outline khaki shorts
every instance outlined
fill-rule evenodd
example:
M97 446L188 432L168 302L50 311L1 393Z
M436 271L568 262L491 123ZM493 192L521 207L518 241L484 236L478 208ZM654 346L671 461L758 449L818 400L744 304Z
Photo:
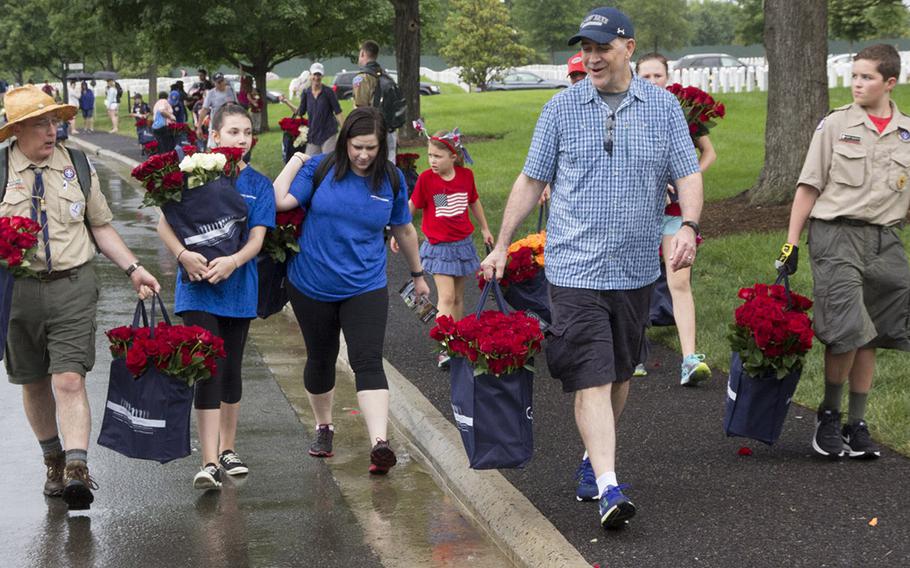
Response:
M98 285L94 269L90 262L77 269L71 276L53 281L39 281L33 278L17 278L14 287L9 330L7 337L5 364L10 384L26 384L39 381L52 374L74 372L84 376L93 367L95 360L96 309L99 295Z
M897 228L824 221L812 219L809 226L809 252L814 281L814 327L817 338L835 353L845 353L862 347L895 349L910 351L910 268Z

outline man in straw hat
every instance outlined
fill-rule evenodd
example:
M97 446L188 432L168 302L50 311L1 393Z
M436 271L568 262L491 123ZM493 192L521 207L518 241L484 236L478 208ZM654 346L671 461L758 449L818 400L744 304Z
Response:
M7 124L0 128L0 142L15 137L9 148L0 151L0 171L5 172L0 215L30 217L42 226L36 257L32 262L33 276L18 278L14 286L5 362L9 382L23 386L23 401L27 417L43 451L47 472L44 494L63 497L70 509L87 509L93 500L92 489L98 488L87 471L87 450L91 425L84 375L93 368L95 349L95 318L99 286L92 263L98 249L126 273L141 298L161 289L156 279L142 267L111 224L112 216L94 170L81 152L71 151L55 143L57 125L75 116L76 106L57 103L34 85L10 90L6 97ZM89 191L82 189L80 179L91 179Z

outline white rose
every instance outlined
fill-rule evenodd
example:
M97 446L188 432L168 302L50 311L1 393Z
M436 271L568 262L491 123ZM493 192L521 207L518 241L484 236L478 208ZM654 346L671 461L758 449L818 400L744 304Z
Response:
M179 169L183 172L187 173L191 173L195 169L196 165L194 158L196 156L192 156L186 155L182 160L179 165Z
M227 157L223 154L218 153L216 154L211 154L213 161L213 166L211 169L215 171L222 171L227 163Z

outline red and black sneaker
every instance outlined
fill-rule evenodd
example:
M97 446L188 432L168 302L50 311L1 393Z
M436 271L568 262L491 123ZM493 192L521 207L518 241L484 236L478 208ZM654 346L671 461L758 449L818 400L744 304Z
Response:
M373 447L370 453L370 459L371 463L369 467L369 474L383 475L387 473L391 468L397 464L397 458L394 452L390 447L389 442L381 439L377 437L377 442Z

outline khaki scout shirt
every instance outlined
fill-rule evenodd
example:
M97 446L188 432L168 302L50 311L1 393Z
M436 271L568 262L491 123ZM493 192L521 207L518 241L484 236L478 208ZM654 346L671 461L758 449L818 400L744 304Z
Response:
M843 217L884 226L894 225L904 220L910 206L910 118L899 111L897 105L891 101L892 119L880 135L864 109L854 103L834 110L819 125L811 142L798 183L815 187L820 193L809 218L828 220Z
M355 76L354 83L352 88L353 94L353 103L355 108L366 107L372 106L374 101L374 94L379 82L378 78L370 73L362 72Z
M74 167L65 148L58 143L53 153L46 161L34 165L44 168L45 205L49 230L51 258L54 271L62 271L80 266L94 258L96 252L84 220L86 214L92 227L110 223L113 217L100 186L96 173L92 167L90 197L87 205ZM31 207L35 172L29 168L33 164L21 151L14 142L9 153L8 180L5 195L0 206L0 216L19 216L31 218ZM45 252L43 234L39 232L36 259L31 266L37 270L46 270Z

